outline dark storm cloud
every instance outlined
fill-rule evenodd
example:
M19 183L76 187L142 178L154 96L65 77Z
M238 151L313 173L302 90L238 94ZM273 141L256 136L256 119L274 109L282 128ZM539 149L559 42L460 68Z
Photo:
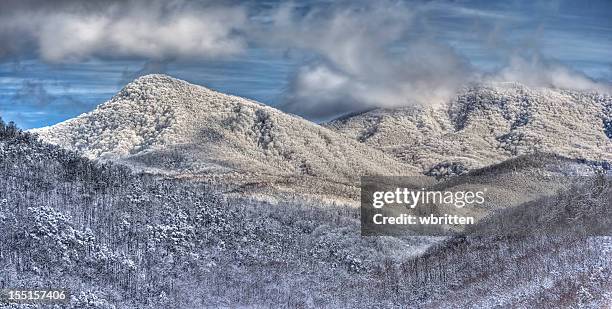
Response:
M48 14L55 14L62 11L71 11L75 12L94 11L100 10L112 4L118 4L122 1L87 1L65 0L50 1L38 0L6 0L0 2L0 42L0 59L7 57L11 58L27 56L35 56L35 52L38 47L36 31L34 24L43 21L27 20L31 16L44 16Z

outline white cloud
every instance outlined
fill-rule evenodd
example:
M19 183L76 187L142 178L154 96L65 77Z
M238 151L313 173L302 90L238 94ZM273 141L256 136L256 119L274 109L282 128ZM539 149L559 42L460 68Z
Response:
M506 34L496 33L500 29L491 27L492 34L477 38L482 45L495 49L498 56L507 60L507 64L494 74L485 74L474 67L439 36L440 30L431 26L430 12L437 12L431 4L408 4L396 2L382 1L359 6L341 5L307 9L284 5L278 9L264 38L268 43L312 52L318 56L317 60L306 64L296 73L286 98L284 108L291 112L317 119L325 119L339 114L367 108L438 104L455 96L458 89L469 83L486 82L518 82L528 86L602 90L610 89L559 63L537 57L524 58L518 55L519 46L507 40ZM456 7L455 11L465 15L485 15L483 11L475 11ZM531 43L524 48L537 55L537 44ZM497 47L490 44L491 35L497 36ZM452 35L472 37L458 32ZM506 18L504 22L518 19ZM442 29L447 32L453 29Z
M538 55L527 58L515 55L510 57L508 65L492 76L487 77L490 81L519 82L528 86L535 87L546 87L561 88L583 90L595 90L605 92L610 91L609 85L602 84L594 81L585 75L575 71L559 63L543 60Z
M68 60L81 60L92 56L115 57L141 57L149 59L166 59L187 57L199 58L227 56L241 52L245 46L244 36L236 34L246 28L247 16L244 7L212 5L195 6L182 1L167 2L157 1L135 1L110 4L100 10L79 10L69 6L62 9L45 11L39 10L27 11L14 16L3 16L0 25L8 27L33 41L43 59L53 62L60 62Z
M505 81L518 82L531 86L583 89L610 89L559 63L538 57L520 57L528 52L537 55L544 28L538 26L535 32L519 40L509 35L509 30L495 23L501 20L509 27L525 22L522 15L510 12L480 10L439 2L413 3L392 1L323 3L296 6L285 4L273 9L252 10L248 5L230 5L219 2L178 0L126 1L103 0L90 7L77 0L62 0L55 6L43 1L20 9L17 0L12 0L17 9L0 8L0 55L36 50L41 58L50 62L78 61L93 57L143 59L153 65L140 71L158 71L175 59L187 60L233 56L244 51L247 44L292 50L306 51L313 56L296 71L286 95L284 109L309 117L322 119L363 108L434 104L453 98L457 89L469 82ZM448 44L449 40L464 46L468 44L478 51L485 49L500 59L507 60L507 65L494 74L482 74ZM474 18L483 24L476 33L468 33L466 21Z
M320 56L319 61L305 66L296 73L285 108L292 112L316 118L324 118L338 113L351 111L357 108L382 107L392 107L439 102L453 95L458 87L471 78L472 73L466 61L447 45L437 43L425 36L409 37L414 27L414 11L402 4L388 3L357 8L351 7L337 7L311 11L302 17L289 6L281 7L274 18L273 29L275 43L291 47L310 50Z

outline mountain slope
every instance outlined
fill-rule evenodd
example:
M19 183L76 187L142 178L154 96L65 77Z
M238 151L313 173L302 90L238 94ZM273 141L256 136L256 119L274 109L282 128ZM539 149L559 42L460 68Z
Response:
M85 158L76 153L43 142L11 125L6 127L0 118L0 289L55 287L70 290L69 304L55 304L54 308L214 308L232 306L257 307L302 307L305 302L315 302L311 307L334 307L351 302L352 307L371 307L351 298L363 294L377 279L365 270L383 261L390 250L405 251L418 249L426 240L376 242L358 235L357 209L317 204L295 198L276 205L242 197L234 198L219 194L216 187L178 179L164 179L143 173L134 173L127 167ZM16 305L1 297L0 308L47 308L43 305ZM352 287L349 294L338 294L334 287Z
M343 117L326 124L328 128L338 131L366 144L376 147L404 161L419 165L423 170L432 174L454 172L496 163L517 155L538 152L549 152L572 158L600 161L612 161L612 96L605 94L565 90L535 88L531 89L518 84L494 84L469 88L459 94L455 100L441 106L392 109L378 109L359 114Z
M55 287L69 289L72 296L65 308L188 308L241 306L245 307L366 308L395 308L407 305L422 308L456 308L493 307L546 308L573 307L602 308L612 300L612 245L610 237L581 238L557 237L495 240L456 236L431 247L432 238L360 237L358 209L314 204L298 199L274 205L247 198L234 199L217 194L216 188L178 179L168 180L144 174L135 174L125 167L92 161L60 148L43 143L11 126L5 128L0 118L0 254L0 287ZM609 218L609 212L596 212L609 204L612 186L602 190L585 182L576 188L541 202L543 211L564 209L567 203L582 209L591 217ZM529 156L507 161L503 164L471 172L481 176L497 178L517 170L525 176L542 169L555 171L557 165L564 167L573 162L562 158ZM1 308L14 308L19 305L0 303ZM449 181L460 181L465 177L452 177Z
M77 150L91 158L122 159L146 167L164 171L223 174L237 172L256 175L296 176L310 176L342 182L355 182L360 175L371 174L399 175L416 173L416 169L398 162L392 157L318 125L253 101L217 92L163 75L149 75L137 79L125 87L109 101L101 105L93 111L53 126L34 130L43 140L73 150Z
M180 179L167 180L145 174L132 174L129 169L82 158L77 154L37 141L33 136L0 127L0 257L0 286L65 286L76 293L71 306L79 309L91 303L127 307L217 307L230 305L264 307L395 307L407 304L425 308L456 307L601 307L610 302L612 282L610 237L577 237L555 234L535 237L546 231L535 225L526 239L453 236L432 246L439 238L417 237L359 237L359 210L299 199L285 199L277 205L256 201L238 191L238 198L216 191L220 188ZM94 111L50 128L36 130L42 138L93 157L117 160L162 171L183 173L244 174L249 186L256 182L294 180L290 186L312 187L312 181L329 180L310 190L317 195L336 181L351 181L362 173L407 174L415 170L376 149L372 145L425 168L437 163L437 174L456 170L452 162L464 163L471 171L462 176L445 179L440 185L446 188L486 188L492 207L469 210L478 216L491 215L476 227L485 233L501 226L525 232L521 214L554 214L566 209L609 224L610 185L603 190L574 176L592 173L610 155L605 113L611 99L560 91L507 88L505 97L493 88L475 89L445 107L420 110L371 111L335 122L356 140L248 100L225 95L164 76L154 75L138 79ZM509 133L527 136L507 147L502 137ZM524 89L530 107L522 111L517 89ZM550 151L568 156L535 154L519 155L536 151Z

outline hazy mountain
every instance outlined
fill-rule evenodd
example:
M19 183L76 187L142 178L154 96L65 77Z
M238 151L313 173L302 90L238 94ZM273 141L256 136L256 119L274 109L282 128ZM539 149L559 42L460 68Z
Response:
M607 94L579 91L536 88L530 88L517 84L504 83L467 88L452 101L438 106L416 107L393 109L378 109L342 117L325 125L329 128L345 134L363 143L380 149L406 162L419 165L423 170L432 174L460 173L464 170L496 163L517 155L536 152L549 152L572 158L600 161L612 161L612 97Z
M360 175L407 175L419 173L417 168L399 162L389 155L311 122L250 100L218 92L163 75L147 75L137 79L126 86L110 100L90 112L50 127L33 130L45 141L73 150L77 150L90 158L119 159L150 171L175 173L229 179L231 183L241 183L240 190L256 187L263 183L267 186L275 183L287 188L286 182L292 182L291 187L303 186L303 191L319 187L322 191L330 189L325 185L313 185L308 182L330 181L340 187L342 183L356 184ZM334 188L335 191L348 190L352 192L338 194L355 196L355 188Z

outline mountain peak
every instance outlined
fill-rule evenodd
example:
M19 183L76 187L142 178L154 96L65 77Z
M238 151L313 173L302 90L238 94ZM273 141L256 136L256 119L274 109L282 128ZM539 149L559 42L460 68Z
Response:
M206 87L195 85L183 80L164 74L149 74L138 77L123 87L117 95L128 94L134 92L151 92L159 89L172 90L170 89L179 90L183 90L187 88L198 88L201 90L211 90Z
M135 84L166 84L183 83L187 83L186 81L173 77L169 75L156 73L157 74L149 74L140 76L133 80L130 84L134 83Z
M176 108L185 107L199 102L203 100L190 100L189 94L201 97L217 96L221 94L202 86L192 84L186 81L163 74L149 74L138 77L126 85L114 96L107 102L98 107L103 109L111 107L115 107L119 104L124 105L156 105Z
M114 97L91 112L50 127L35 130L43 140L74 150L80 151L88 157L128 160L136 165L172 171L178 170L199 173L229 173L236 171L260 174L317 176L338 181L355 180L357 175L417 173L411 166L400 163L388 155L301 118L286 114L276 109L251 100L215 91L164 75L154 74L140 77L127 85Z

